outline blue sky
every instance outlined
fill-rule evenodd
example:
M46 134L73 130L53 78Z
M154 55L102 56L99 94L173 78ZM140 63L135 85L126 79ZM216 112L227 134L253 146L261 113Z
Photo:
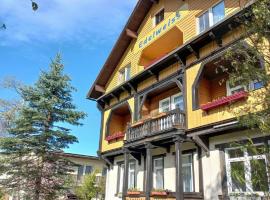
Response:
M66 73L71 77L73 86L78 90L74 95L74 100L79 109L86 112L88 116L83 122L85 126L73 128L73 133L78 137L79 143L71 146L66 152L95 155L98 148L100 123L100 115L95 103L85 99L86 95L91 85L95 79L100 69L105 61L136 3L136 0L35 0L39 4L39 8L37 12L31 11L31 4L30 0L1 0L0 3L1 12L0 17L0 24L5 23L8 28L4 31L0 31L0 80L8 76L12 76L26 84L33 84L37 79L41 70L47 70L50 62L57 52L61 52ZM14 98L13 94L7 91L0 91L0 97L9 98Z

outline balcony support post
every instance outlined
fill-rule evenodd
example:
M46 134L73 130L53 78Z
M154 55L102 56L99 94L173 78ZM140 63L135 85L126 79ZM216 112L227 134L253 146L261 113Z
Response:
M183 189L183 185L182 168L182 150L183 138L182 138L179 136L178 135L175 139L175 147L176 165L176 200L184 200Z
M152 173L153 175L152 168L152 154L151 150L154 148L152 144L150 143L146 143L145 147L146 149L146 174L145 179L146 177L145 184L146 182L145 188L146 200L150 200L151 193L152 187Z
M128 149L126 148L123 149L124 153L124 171L123 184L122 199L125 200L127 195L128 185L128 181L129 161L130 153Z

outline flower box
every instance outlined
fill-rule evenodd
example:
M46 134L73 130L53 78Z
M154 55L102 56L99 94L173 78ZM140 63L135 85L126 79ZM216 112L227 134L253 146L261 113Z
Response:
M125 137L125 133L123 132L119 132L117 133L116 133L112 135L110 135L105 138L107 142L108 141L109 142L115 140L120 139Z
M229 104L233 102L242 100L246 98L247 98L248 94L246 91L242 91L237 93L236 93L230 96L224 97L220 99L212 101L212 102L205 104L199 107L203 110L206 111L208 111L214 109L221 106Z
M151 196L166 196L169 194L165 191L152 191L151 194Z
M140 195L142 193L139 191L128 191L127 194L130 195Z

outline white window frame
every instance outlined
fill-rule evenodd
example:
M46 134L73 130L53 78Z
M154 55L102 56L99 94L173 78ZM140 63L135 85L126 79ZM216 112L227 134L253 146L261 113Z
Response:
M163 22L165 19L165 8L163 7L156 12L155 13L152 18L152 26L153 28L160 24L161 22L162 24L162 20L159 24L156 24L156 15L163 10L164 10L164 17Z
M228 80L227 79L226 84L227 96L228 96L232 95L233 91L243 88L244 88L245 91L247 91L247 87L243 85L239 85L232 87L230 85Z
M158 189L164 189L164 157L157 157L159 158L154 158L153 161L153 188ZM162 179L163 177L162 184L162 188L157 188L157 176L156 171L159 170L163 170L162 177L163 175ZM157 160L161 160L162 162L162 166L160 167L161 166L157 167L155 164L156 159Z
M175 102L174 100L176 96L177 97L182 96L183 97L182 93L181 92L176 94L172 96L171 97L171 110L172 110L176 109ZM183 104L184 102L184 98L182 102Z
M258 80L254 80L250 82L249 86L250 90L254 90L261 89L263 86L259 88L254 89L256 88L254 86L256 83L263 82Z
M167 102L165 101L169 101L169 110L171 110L171 101L170 97L168 97L159 101L159 113L165 112L163 110L162 103Z
M197 17L196 21L198 22L196 22L197 26L197 34L199 34L208 29L206 29L200 32L200 22L199 18L205 14L207 12L209 12L209 28L215 24L214 22L213 9L214 7L223 2L224 2L224 12L226 8L225 5L225 0L220 0L222 1L219 1L210 7L209 9L205 11ZM224 16L223 20L225 18L226 14L226 12Z
M129 166L128 177L128 189L131 189L136 188L136 162L137 161L133 160L129 162ZM134 184L133 182L134 186L132 188L130 185L130 179L132 171L134 174ZM134 169L131 170L131 165L133 164L134 165Z
M184 154L183 153L182 158L185 157L189 157L190 155L191 159L191 163L182 163L182 167L190 167L191 169L191 191L189 192L194 192L194 176L193 172L194 174L193 169L193 154ZM184 180L183 183L183 190L185 189L184 184ZM186 192L185 190L184 192Z
M243 152L243 157L231 158L229 158L229 151L232 150L237 149L241 149L241 147L234 147L230 148L226 148L225 151L225 162L226 166L227 184L229 196L231 194L240 194L238 193L250 195L251 194L256 194L260 196L264 196L264 192L260 191L256 191L254 192L252 188L251 175L250 173L246 173L247 172L251 172L251 168L250 161L253 159L260 160L264 159L266 164L266 171L268 178L268 183L269 181L269 174L267 169L268 163L268 162L265 155L254 155L252 156L248 155L247 149L246 148ZM231 171L231 167L230 163L233 162L243 162L244 164L245 171L246 188L246 192L240 192L242 191L237 192L233 192L232 189L232 182ZM254 144L254 146L264 145L262 144L264 143L256 143L258 144ZM270 192L270 187L269 190Z
M131 66L129 63L128 65L121 69L119 71L118 83L119 85L129 80L131 76ZM128 67L129 69L129 78L127 78L128 76Z

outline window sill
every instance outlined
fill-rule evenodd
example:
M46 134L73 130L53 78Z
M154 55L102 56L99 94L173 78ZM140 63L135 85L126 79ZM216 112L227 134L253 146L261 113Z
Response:
M221 106L229 104L233 102L239 101L247 98L248 94L248 92L244 91L240 91L242 92L239 92L230 96L224 97L220 99L212 101L212 102L202 105L200 107L203 111L207 111L206 112Z

